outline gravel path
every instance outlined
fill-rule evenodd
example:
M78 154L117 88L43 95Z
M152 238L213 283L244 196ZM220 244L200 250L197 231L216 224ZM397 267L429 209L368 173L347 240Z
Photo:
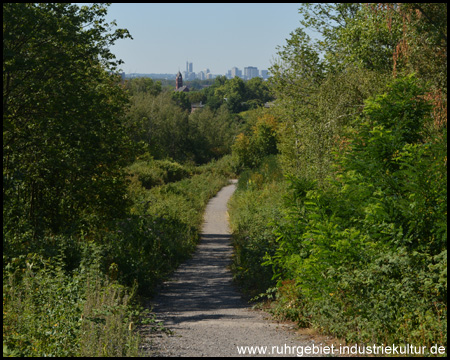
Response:
M228 267L231 262L232 250L227 212L227 203L236 187L236 181L232 179L232 184L224 187L208 204L205 213L201 240L192 258L182 265L175 273L172 279L164 284L160 292L152 301L157 319L163 321L165 327L171 330L173 334L161 333L147 335L147 347L152 356L240 356L237 346L268 346L266 355L277 356L271 350L277 350L284 355L297 356L298 347L312 346L313 342L302 340L291 330L289 325L276 323L270 320L270 315L260 311L253 310L248 306L232 283L232 275ZM252 356L259 356L258 352Z

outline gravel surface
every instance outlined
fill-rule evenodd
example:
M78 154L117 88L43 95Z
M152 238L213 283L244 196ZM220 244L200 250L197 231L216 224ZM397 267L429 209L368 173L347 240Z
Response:
M182 265L174 274L173 278L164 284L159 293L152 301L153 310L157 317L171 333L163 332L147 334L145 347L150 356L252 356L248 353L239 354L238 346L267 346L266 356L296 356L301 349L312 345L314 341L303 339L292 330L292 325L276 323L270 319L270 315L260 310L252 310L232 283L232 275L228 267L231 262L232 249L228 224L227 203L236 187L236 180L231 180L232 184L224 187L208 204L205 213L201 240L192 258ZM257 352L254 356L264 356ZM276 350L282 354L271 353Z

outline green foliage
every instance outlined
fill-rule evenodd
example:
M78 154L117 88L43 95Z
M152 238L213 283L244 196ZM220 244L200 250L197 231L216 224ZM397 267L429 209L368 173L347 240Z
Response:
M191 103L186 93L182 92L173 92L172 94L172 98L177 105L183 110L186 111L190 111L191 109Z
M236 77L230 80L229 80L223 85L219 87L215 90L215 96L225 100L226 103L229 110L234 113L238 113L244 110L243 104L247 98L247 90L244 81L240 78Z
M138 180L144 188L149 189L155 186L162 185L167 183L179 181L186 177L190 176L188 169L177 163L169 160L152 160L148 161L140 160L135 162L127 168L131 177L137 177Z
M169 157L180 161L188 159L188 144L186 135L188 132L188 113L175 104L170 93L162 93L156 96L146 93L138 93L131 98L131 106L127 115L127 125L128 131L134 141L141 141L146 144L151 155L158 159L161 159Z
M397 7L390 6L386 15L402 24L402 37L397 46L394 54L395 70L402 74L416 73L418 78L422 81L422 85L426 84L434 91L447 93L447 6L443 3L404 3Z
M136 95L140 93L151 94L149 95L155 96L159 95L162 91L162 86L161 81L155 81L150 78L135 78L129 80L125 82L125 88L130 91L130 95Z
M337 159L337 177L328 180L325 189L316 189L303 180L292 182L296 195L293 199L285 222L279 225L277 247L274 255L267 257L281 288L284 280L293 280L299 293L298 321L311 324L351 342L398 342L419 343L430 346L437 341L446 342L446 304L447 288L444 256L446 252L446 196L445 142L440 138L428 138L423 125L430 121L431 107L423 98L423 91L412 76L393 82L386 94L367 100L363 118L354 124L352 141L346 152Z
M196 247L205 204L237 171L243 171L230 208L235 252L232 267L237 281L250 296L263 292L276 299L275 314L355 342L434 344L447 343L447 251L446 32L447 12L445 4L302 4L303 26L315 28L323 37L313 41L301 27L293 32L285 47L279 49L280 60L272 67L272 81L217 78L206 88L186 95L161 91L172 83L137 78L124 83L114 73L120 63L108 49L117 39L131 37L126 29L113 30L105 21L106 7L100 4L80 7L69 4L16 4L3 5L3 316L4 356L138 356L139 338L133 327L149 315L138 306L134 294L151 295L157 283L166 278ZM260 105L273 99L268 84L277 96L275 109L263 110ZM220 157L228 153L239 126L245 129L233 145L233 156ZM189 115L190 102L206 103L206 107ZM290 190L281 177L289 175ZM139 150L144 155L130 165ZM392 73L397 79L386 86Z
M118 63L108 49L116 39L130 37L126 30L111 31L112 24L105 23L106 7L98 4L80 7L69 4L18 4L3 5L3 99L3 346L4 356L138 356L140 339L136 325L156 322L142 307L135 295L148 295L195 247L206 202L226 183L231 171L231 157L200 167L180 164L170 159L192 160L194 152L189 149L191 138L187 111L182 111L169 94L161 92L161 83L139 78L123 84L115 73ZM229 130L226 126L212 137L208 146L224 146L212 154L218 157L227 152L226 142L212 144ZM220 111L211 126L230 119L227 112ZM136 163L129 165L138 153L140 157ZM208 161L210 153L201 160Z
M227 80L225 76L220 76L212 80L207 80L201 81L197 79L192 81L187 81L186 83L190 88L190 92L187 93L187 96L191 104L197 103L201 102L212 110L214 111L220 108L224 104L224 99L219 97L215 95L215 90L219 87L223 85Z
M109 280L99 271L98 254L99 247L85 246L84 251L93 253L91 264L84 262L70 274L64 270L65 260L61 254L49 259L33 254L11 259L3 270L3 337L4 355L21 356L135 356L139 354L138 348L139 338L135 330L129 330L131 321L138 324L145 313L130 306L131 293L116 282Z
M86 263L88 251L100 256L97 245L88 245L94 233L111 226L113 221L127 212L125 173L122 168L133 156L134 147L130 142L123 126L123 117L127 99L117 76L108 74L120 64L108 50L115 40L130 36L126 30L119 29L109 34L111 27L105 22L106 6L97 4L80 8L70 4L20 4L3 5L3 100L3 215L4 219L3 236L3 309L4 354L18 356L58 356L95 355L100 348L106 356L138 354L137 334L127 330L124 314L132 308L122 296L119 300L105 291L110 285L109 280L100 272L99 259L91 258L91 266ZM120 311L102 318L103 324L95 325L97 335L87 333L83 320L83 306L89 304L89 296L99 296L102 300L91 306L96 311L111 300ZM97 286L88 286L89 279L99 278ZM118 286L117 290L124 294L129 290ZM115 345L107 347L107 341Z
M248 170L242 173L239 179L237 190L229 202L230 222L233 233L233 242L234 250L233 263L231 267L235 279L246 295L252 297L266 290L275 284L272 278L273 274L271 269L262 265L266 253L273 255L275 250L275 239L270 221L281 217L281 209L283 201L283 195L286 190L276 156L268 156L258 169Z
M272 95L270 92L268 84L258 77L247 81L245 81L238 77L235 77L230 80L223 79L218 80L214 89L214 97L222 101L224 101L230 112L237 113L250 109L255 109L264 105L264 103L273 99Z
M431 86L435 102L440 104L443 115L446 110L446 85L441 76L446 73L446 56L442 49L446 36L446 25L441 21L446 11L445 5L391 4L370 5L352 4L303 4L299 10L303 15L302 26L294 31L284 46L279 48L279 59L270 70L274 75L271 80L277 100L279 115L283 120L280 126L280 135L279 149L282 155L281 160L284 172L318 180L319 184L332 173L332 148L336 142L344 143L343 131L350 120L363 109L363 101L369 97L384 92L384 83L395 73L409 74L412 70L417 73L421 85ZM307 28L316 30L320 35L316 40L312 39L304 32ZM436 46L427 48L424 44L431 40ZM431 28L429 23L435 20L437 25ZM423 59L426 55L432 60L428 62Z
M194 161L199 164L203 164L213 159L217 159L229 153L231 149L231 143L237 131L238 126L234 116L230 114L225 106L221 106L220 108L214 111L209 107L197 110L189 115L189 142Z
M262 106L267 102L273 100L273 97L270 91L268 83L259 77L256 77L251 79L246 82L247 92L247 97L248 99L246 103L248 109L255 109Z
M128 114L127 129L133 140L144 143L151 155L158 159L171 158L179 162L190 161L200 164L216 159L230 152L230 148L233 136L237 131L237 122L232 114L223 106L214 110L209 106L191 113L185 110L190 109L190 96L183 93L162 93L156 96L145 92L139 92L133 96L131 106Z
M263 202L267 212L279 213L276 224L268 225L268 221L253 228L249 225L234 228L237 241L235 275L249 289L266 291L256 298L276 299L271 308L276 315L294 320L301 326L312 326L350 342L367 343L415 343L427 346L447 343L447 262L445 258L447 253L447 173L446 137L447 107L446 23L447 9L446 4L302 4L299 12L303 15L302 26L291 33L284 46L279 48L279 57L270 70L273 76L270 80L276 99L273 111L277 119L277 145L279 162L290 184L284 206ZM238 137L233 149L236 159L254 170L242 172L237 198L251 192L247 200L258 199L267 190L261 173L254 171L257 157L251 131ZM257 219L260 211L235 200L230 218L238 217L240 224L250 224L243 215ZM316 30L320 35L312 40L304 29ZM273 274L272 283L258 274ZM263 261L267 268L265 272L259 269ZM247 229L252 229L252 235L245 238ZM262 247L254 251L253 241Z
M116 232L107 233L103 241L106 248L108 264L118 264L118 277L121 282L130 286L137 282L139 294L152 295L156 284L167 277L174 269L192 253L198 240L204 209L208 200L222 187L226 184L229 176L227 172L217 172L211 169L205 168L201 172L183 180L146 189L138 182L131 183L129 193L134 205L131 210L131 216L119 222ZM175 163L163 161L159 163L165 163L175 168ZM146 163L139 163L140 168L144 167ZM214 167L220 168L220 163Z
M258 167L266 156L278 154L278 150L277 146L278 142L278 137L277 132L278 122L276 118L268 112L260 111L256 111L257 117L249 135L242 133L238 135L232 147L233 156L239 170L250 168Z
M126 84L132 93L131 105L127 115L127 131L132 139L143 144L147 151L157 159L171 158L179 162L192 161L198 164L204 164L213 159L217 159L229 153L233 139L237 133L240 126L240 119L237 113L248 108L257 108L272 98L269 94L268 84L257 78L245 82L241 79L227 80L224 76L215 79L212 85L199 91L184 93L167 92L159 93L158 87L152 82L138 81L132 80ZM206 106L189 114L190 103L203 102ZM230 94L230 101L226 102L224 98Z
M345 141L344 130L354 116L362 111L364 105L363 101L368 97L383 89L387 78L385 74L361 68L355 65L349 66L338 73L329 73L325 71L326 64L322 61L311 40L302 29L297 29L281 52L281 61L270 70L275 74L271 80L274 91L277 96L276 116L280 119L278 148L281 154L281 163L286 174L291 174L313 179L317 179L320 183L332 173L332 164L334 160L332 151L336 143Z
M306 27L312 27L322 35L323 39L316 42L317 50L325 52L326 66L333 71L339 71L346 68L349 64L369 70L374 70L380 72L389 72L394 64L393 55L396 47L401 38L401 21L396 18L388 20L383 11L374 11L373 7L369 5L350 3L343 3L339 4L308 4L299 10L305 17L301 24Z
M177 182L175 177L186 171L181 165L164 160L154 162L171 174L173 182L147 190L138 183L130 182L129 195L134 204L128 217L118 221L113 230L89 235L97 244L82 238L51 237L40 239L41 247L38 254L4 256L4 318L4 351L8 354L24 356L138 356L139 339L134 327L145 320L155 323L136 303L131 294L152 295L156 285L170 274L195 248L206 202L228 181L231 166L229 158L196 169L196 175ZM141 161L134 171L142 170L146 163ZM19 254L21 249L14 249Z
M229 179L232 179L237 177L235 170L236 166L233 158L231 154L228 154L217 160L213 160L206 164L196 167L195 172L203 173L204 172L214 173L218 175L223 176Z
M114 58L107 47L117 39L128 36L126 30L117 30L111 34L106 33L104 17L106 9L101 5L80 8L69 4L6 4L3 8L4 37L3 90L3 179L4 231L11 234L29 231L35 236L46 231L59 232L92 227L102 227L114 217L124 213L127 204L124 198L126 186L121 168L130 158L132 149L122 124L122 117L126 99L123 90L117 86L117 78L108 74L106 70L113 70L115 66ZM88 28L84 26L88 22L94 24Z

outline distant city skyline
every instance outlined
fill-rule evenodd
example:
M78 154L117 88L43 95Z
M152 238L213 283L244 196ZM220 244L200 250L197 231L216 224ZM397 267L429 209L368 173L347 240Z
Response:
M127 39L117 40L116 44L111 47L111 51L125 63L120 66L125 73L146 73L175 74L186 70L186 62L193 63L195 73L208 68L213 75L226 75L228 71L234 67L241 69L252 66L262 70L268 70L277 56L277 46L283 46L294 30L300 26L301 17L298 13L299 4L287 3L211 3L197 3L193 4L183 3L113 3L108 7L107 22L116 21L117 28L127 28L135 40Z
M234 67L223 74L213 74L209 68L204 69L197 72L194 71L193 62L186 62L186 70L182 72L184 79L189 80L198 79L203 80L216 77L222 75L228 77L226 78L240 77L244 79L249 79L259 76L263 78L267 78L268 73L267 69L260 69L252 66L244 67L244 72L236 67Z
M244 67L243 71L235 66L224 74L213 74L208 67L197 72L193 71L194 69L192 62L186 62L186 69L183 71L179 71L182 75L183 80L188 81L197 79L202 80L213 79L218 76L225 76L230 79L234 77L239 77L245 80L249 80L255 77L260 77L267 80L271 73L266 69L259 69L256 67L248 66L250 67ZM163 78L174 79L178 75L175 73L128 73L122 72L122 76L127 78L131 78L143 76L149 76L154 77L159 75Z

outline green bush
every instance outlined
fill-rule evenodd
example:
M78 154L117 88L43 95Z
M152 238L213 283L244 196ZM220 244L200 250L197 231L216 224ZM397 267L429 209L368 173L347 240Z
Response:
M205 203L227 182L225 165L220 172L213 169L198 172L190 166L180 165L168 157L190 162L195 156L189 131L188 113L177 106L168 92L161 94L161 84L148 79L135 79L127 84L129 91L119 84L120 78L115 73L120 62L107 48L118 39L131 37L126 29L116 29L105 21L107 5L79 6L71 4L17 3L4 5L4 75L9 80L4 84L3 181L3 351L5 356L137 356L140 339L134 328L146 315L134 295L151 294L156 284L167 276L195 247ZM227 120L228 125L215 132L209 150L217 157L228 152L234 118L222 110L213 121ZM132 164L135 155L146 150L151 151ZM213 144L225 135L228 140Z
M84 253L90 253L93 261L83 261L78 268L68 274L65 270L65 260L62 254L50 259L34 254L11 259L4 268L3 275L3 355L13 356L138 356L139 335L133 330L128 330L131 322L138 323L142 313L134 311L134 305L130 302L132 295L127 289L116 282L108 279L99 270L99 247L89 246L84 249Z
M293 178L292 184L295 196L290 203L288 215L278 226L277 248L274 255L268 254L266 264L271 266L278 281L278 288L283 290L283 282L293 281L297 290L297 316L299 322L312 325L350 342L391 343L405 342L410 344L417 343L429 347L436 343L446 344L447 284L446 263L446 149L445 134L425 132L426 123L430 121L430 107L423 97L423 91L412 76L395 80L386 94L368 100L362 117L354 124L352 141L349 148L337 158L335 179L328 179L324 189L317 189L306 180ZM291 316L292 309L286 307L278 312Z
M162 169L165 175L164 182L167 183L179 181L189 176L190 175L188 171L181 165L175 162L173 162L169 160L158 160L160 161L155 161L155 165L159 168Z
M162 185L164 184L164 179L166 176L165 172L160 168L153 165L153 162L141 161L137 161L130 165L127 169L131 177L137 177L137 179L144 188L149 189L155 186Z
M237 190L229 202L230 218L234 251L232 269L234 278L248 296L253 297L275 285L272 279L273 274L271 269L261 265L267 252L273 256L275 248L275 239L270 222L280 217L283 200L286 188L281 176L276 157L272 156L265 159L259 169L245 171L240 176Z
M128 172L132 178L135 176L145 189L151 189L152 187L167 184L167 183L179 181L191 175L187 168L175 162L168 160L150 160L139 160L127 167Z
M197 238L196 229L174 217L168 216L146 214L148 215L132 215L120 222L118 228L114 233L110 233L105 236L106 263L117 266L117 277L120 283L130 286L137 285L137 291L144 296L153 295L156 285L170 274L181 262L187 258L194 248Z
M191 254L195 247L199 238L199 233L203 218L203 212L208 200L216 194L228 181L227 171L215 171L213 166L202 166L198 173L191 177L147 189L136 182L131 183L129 189L129 196L133 203L128 217L119 221L115 230L105 234L102 240L106 250L106 264L116 264L118 268L118 278L121 282L131 287L137 281L138 293L146 295L152 295L157 284L164 279L183 261ZM153 166L157 165L165 168L167 172L172 174L172 180L183 177L188 173L186 169L180 165L167 161L153 161L146 166ZM144 173L146 164L140 161L135 169L139 168L140 173Z
M270 155L275 155L279 152L277 148L278 138L277 131L278 123L277 119L269 113L258 111L255 114L260 114L252 127L250 134L241 133L237 136L232 148L233 157L238 170L250 169L259 167L264 158Z
M30 243L49 232L57 234L106 227L111 220L125 213L128 205L125 200L126 186L123 168L133 157L134 147L130 141L123 123L127 99L126 93L117 83L117 76L110 74L117 64L108 48L115 40L130 36L126 30L109 27L105 22L106 6L95 4L82 9L74 4L62 3L10 3L3 6L4 42L5 59L3 73L9 80L5 82L3 122L5 126L3 134L3 228L11 234L10 239L16 234L20 237L26 231L33 233Z
M29 244L27 236L8 238L11 233L5 233L4 244L8 244L4 255L3 290L3 308L4 354L18 356L133 356L139 355L138 347L140 339L134 328L147 317L132 294L152 295L157 284L164 279L184 260L193 252L198 239L204 208L207 202L228 180L229 159L216 162L217 168L212 165L202 167L190 178L147 189L142 186L140 181L131 181L129 189L129 198L133 203L129 216L118 220L107 229L69 237L62 235L51 235ZM186 168L168 161L159 162L171 175L173 180L188 173ZM137 173L145 173L146 162L139 162L134 169ZM30 255L23 255L26 248L30 251Z
M236 166L233 158L231 154L224 156L217 160L213 160L206 164L197 167L195 171L199 173L208 172L214 173L220 176L226 177L230 179L237 178L237 174L235 170Z

